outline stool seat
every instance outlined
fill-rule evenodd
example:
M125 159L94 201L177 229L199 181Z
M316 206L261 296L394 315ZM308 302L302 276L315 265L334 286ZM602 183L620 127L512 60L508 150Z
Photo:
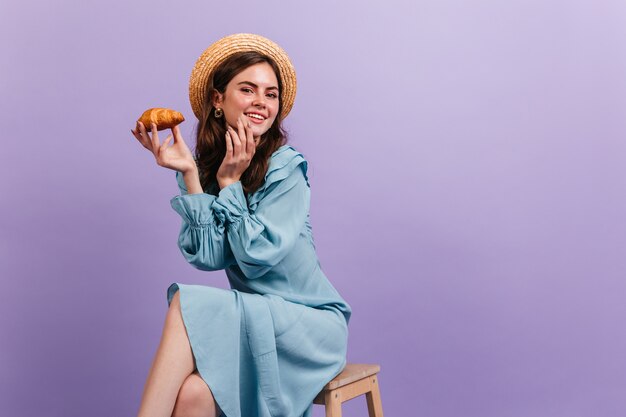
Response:
M380 371L380 366L376 364L347 364L341 372L325 385L321 392L317 395L313 402L314 404L325 405L326 413L326 417L341 417L341 404L355 397L365 394L367 402L369 417L383 417L382 407L379 389L378 378L378 374Z

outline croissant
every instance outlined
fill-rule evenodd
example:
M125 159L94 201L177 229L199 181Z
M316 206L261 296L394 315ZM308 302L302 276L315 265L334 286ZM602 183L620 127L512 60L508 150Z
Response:
M174 127L185 120L182 114L177 111L165 108L150 108L142 114L138 121L142 122L148 131L151 129L151 124L155 122L158 131Z

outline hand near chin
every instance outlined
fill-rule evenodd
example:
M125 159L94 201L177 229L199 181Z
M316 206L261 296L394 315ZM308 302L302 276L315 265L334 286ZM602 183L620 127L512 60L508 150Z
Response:
M249 121L245 120L240 116L237 121L237 130L233 129L227 123L227 131L225 136L226 146L226 154L216 176L220 189L225 187L240 180L241 176L249 166L256 151L256 147L251 126Z

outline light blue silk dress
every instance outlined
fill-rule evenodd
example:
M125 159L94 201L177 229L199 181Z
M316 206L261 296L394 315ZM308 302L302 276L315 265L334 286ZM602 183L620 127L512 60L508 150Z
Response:
M327 382L343 370L345 366L351 308L332 285L321 269L315 249L309 217L310 191L305 158L290 145L282 145L271 157L264 184L256 192L245 195L241 182L236 182L213 193L188 194L181 173L176 173L181 194L171 199L171 206L183 219L177 244L186 260L197 269L210 271L225 269L231 289L227 290L209 286L174 283L167 290L168 305L179 290L182 314L198 372L210 388L217 403L226 417L308 417L312 416L313 400Z

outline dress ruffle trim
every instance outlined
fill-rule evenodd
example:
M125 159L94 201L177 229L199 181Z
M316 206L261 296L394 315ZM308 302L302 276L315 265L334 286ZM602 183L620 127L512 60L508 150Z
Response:
M244 193L240 182L234 183L223 189L215 196L207 192L189 195L185 185L182 173L176 171L176 179L183 195L174 197L171 201L172 207L192 225L204 225L212 223L210 216L202 213L202 207L210 206L218 196L213 207L213 211L221 224L235 222L246 214ZM265 175L263 185L253 193L248 195L247 207L252 214L272 185L288 177L300 165L308 187L310 187L309 180L307 175L308 163L302 154L290 145L282 145L271 157L267 171Z
M310 188L309 180L307 175L308 163L302 154L297 151L290 145L284 145L272 155L267 172L266 172L264 184L251 195L250 194L248 204L250 211L254 211L260 201L269 189L271 185L286 178L300 165L307 183Z

